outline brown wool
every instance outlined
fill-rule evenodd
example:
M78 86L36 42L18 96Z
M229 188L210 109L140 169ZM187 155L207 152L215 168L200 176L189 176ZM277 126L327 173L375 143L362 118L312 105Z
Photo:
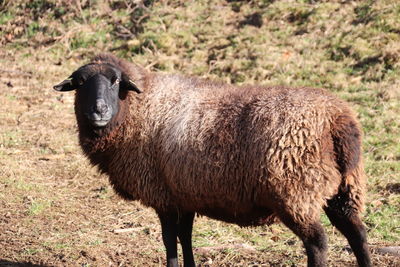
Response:
M276 214L283 210L291 215L299 222L311 222L316 220L328 200L342 190L348 190L354 209L361 210L364 202L365 181L360 150L361 139L360 128L349 106L324 89L304 88L245 86L240 87L198 78L149 72L138 66L124 61L105 53L92 59L94 69L98 63L109 63L119 68L129 76L144 93L138 95L133 92L120 94L120 111L106 128L93 135L79 113L81 103L75 102L79 129L80 143L88 158L110 177L110 181L117 193L127 199L136 200L159 211L174 210L191 211L214 218L244 226L272 223Z

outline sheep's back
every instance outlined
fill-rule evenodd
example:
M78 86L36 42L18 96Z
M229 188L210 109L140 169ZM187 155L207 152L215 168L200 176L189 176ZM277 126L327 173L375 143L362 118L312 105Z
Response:
M216 207L228 212L245 213L258 205L268 205L270 194L277 196L299 195L298 192L311 192L306 198L316 197L317 206L332 195L340 182L340 177L333 158L333 149L329 133L334 114L341 111L336 99L324 90L305 88L293 89L282 87L234 87L222 84L198 84L194 88L192 80L186 83L174 77L162 83L163 87L152 93L152 102L147 106L149 115L153 116L149 124L153 132L157 158L157 165L168 189L176 200L188 209L198 210ZM296 199L303 202L311 199Z

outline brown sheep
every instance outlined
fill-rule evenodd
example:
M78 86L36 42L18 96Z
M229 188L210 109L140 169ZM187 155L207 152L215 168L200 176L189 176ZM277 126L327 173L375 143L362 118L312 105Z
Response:
M128 200L138 200L145 205L154 208L160 218L163 241L167 251L167 266L178 266L177 253L177 236L182 245L185 266L195 266L191 244L192 226L195 213L242 226L253 226L272 223L277 217L303 241L308 257L308 266L326 266L326 237L320 222L320 214L323 209L332 223L346 236L355 254L359 266L371 266L365 230L359 216L363 206L365 186L365 179L361 156L361 133L354 114L345 103L323 89L250 86L240 87L193 77L149 72L138 66L119 59L108 53L94 57L92 62L79 68L66 80L53 87L59 91L76 90L75 107L81 147L92 163L109 176L110 182L117 193Z

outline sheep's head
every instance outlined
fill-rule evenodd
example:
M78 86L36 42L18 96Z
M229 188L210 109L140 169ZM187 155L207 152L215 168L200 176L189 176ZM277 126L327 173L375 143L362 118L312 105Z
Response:
M77 90L76 96L80 105L79 109L82 114L93 127L100 128L105 127L119 111L120 96L122 91L134 91L138 93L142 93L136 85L128 76L117 67L111 64L105 63L91 63L83 66L71 74L69 78L54 86L54 89L58 91L66 91Z

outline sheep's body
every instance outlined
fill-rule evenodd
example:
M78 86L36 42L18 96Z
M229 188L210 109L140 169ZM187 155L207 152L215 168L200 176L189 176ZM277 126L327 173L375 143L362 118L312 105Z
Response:
M117 134L119 142L110 143L109 161L101 163L108 166L107 171L117 192L128 198L140 200L144 204L157 210L178 209L193 211L215 218L244 225L262 223L281 203L292 210L300 220L310 220L318 216L327 200L337 193L342 180L333 148L332 133L336 117L345 116L352 120L352 114L344 103L322 89L274 87L237 87L184 76L153 74L141 99L131 98L129 120ZM356 188L362 196L363 176L360 168ZM361 207L361 201L356 207Z
M365 231L358 216L363 204L365 181L360 153L360 131L354 115L346 104L323 89L249 86L241 87L185 76L149 73L139 67L119 60L111 55L95 57L94 64L114 64L135 81L144 93L137 96L127 92L119 92L120 104L119 112L104 129L93 129L83 116L81 91L77 92L75 105L81 146L93 164L109 175L110 181L117 193L127 199L139 200L145 205L154 208L160 216L167 253L174 250L173 237L164 236L164 230L169 228L164 215L173 213L182 214L192 214L197 213L242 226L257 225L274 222L275 216L281 220L303 240L309 257L309 266L324 266L326 246L323 231L319 223L319 215L324 208L332 222L348 239L353 249L363 247L356 254L360 266L369 266L369 256L365 238ZM194 263L189 239L180 236L184 251L185 261ZM348 224L355 225L353 230L346 230ZM187 231L191 233L191 223L189 222ZM168 262L175 257L172 253L168 258Z

